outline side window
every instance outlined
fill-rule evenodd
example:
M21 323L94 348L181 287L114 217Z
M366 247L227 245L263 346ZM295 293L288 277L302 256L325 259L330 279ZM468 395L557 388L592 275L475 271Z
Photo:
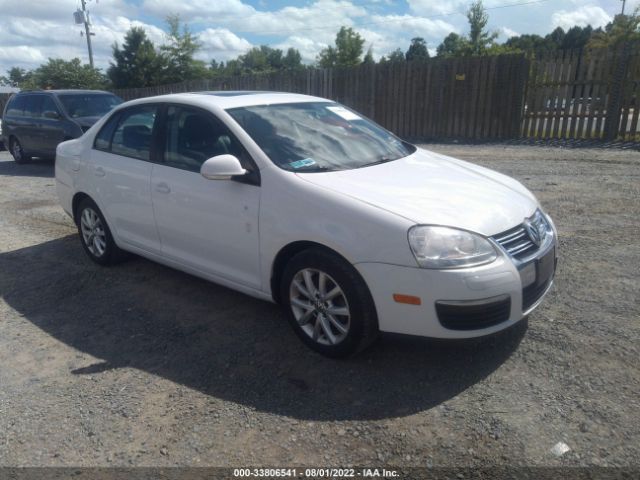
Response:
M47 96L42 96L42 101L41 108L42 116L45 116L45 112L53 112L59 114L60 113L58 108L54 101L51 97Z
M24 115L26 117L33 118L37 118L41 116L42 95L30 95L26 97L25 96Z
M109 119L96 136L94 142L94 148L100 150L109 152L111 149L111 141L113 137L114 132L117 126L120 115L116 113Z
M13 96L7 108L7 115L16 116L22 116L24 111L25 102L26 96Z
M126 110L120 114L119 121L111 142L111 153L143 160L149 160L151 147L153 126L156 118L157 106L141 106Z
M253 169L247 153L239 142L222 122L209 113L191 108L170 106L167 113L164 162L168 166L195 172L199 172L202 165L206 160L217 155L230 154L237 156L245 168Z

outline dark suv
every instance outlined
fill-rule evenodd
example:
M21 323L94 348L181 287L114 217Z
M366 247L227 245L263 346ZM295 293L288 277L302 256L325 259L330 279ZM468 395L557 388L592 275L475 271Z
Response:
M101 117L123 101L120 98L108 92L87 90L44 90L42 91L23 91L12 96L7 103L2 118L2 139L5 146L12 154L16 163L27 163L33 157L55 158L56 146L63 141L79 137Z

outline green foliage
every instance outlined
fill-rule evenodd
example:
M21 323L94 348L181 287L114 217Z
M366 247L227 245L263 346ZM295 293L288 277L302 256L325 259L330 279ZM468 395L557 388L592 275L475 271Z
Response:
M166 43L160 47L160 51L166 62L166 70L163 75L165 83L173 83L190 80L205 78L209 77L209 72L204 62L194 58L195 53L201 48L201 44L198 40L197 36L191 32L187 24L182 25L179 15L169 15L166 19L168 30Z
M26 80L20 84L20 88L63 89L69 89L73 88L82 89L101 89L106 88L107 80L100 70L92 67L86 64L82 64L80 58L75 58L71 60L57 59L49 58L47 63L43 64L32 72L26 73Z
M465 37L452 32L451 32L437 48L437 55L443 57L454 57L468 55L470 48L469 42Z
M537 35L530 35L526 34L509 38L504 45L510 47L515 51L519 51L531 54L542 55L560 50L571 49L581 49L585 47L592 36L601 32L601 29L594 30L591 26L581 27L578 26L570 28L566 33L560 26L544 37Z
M387 63L394 64L401 63L405 62L405 55L399 47L397 49L388 54L388 56L383 56L380 60L379 64L389 64Z
M638 6L632 15L616 15L613 22L609 23L604 30L597 31L590 39L587 46L588 49L614 47L624 42L640 42L640 6Z
M375 61L373 55L372 47L369 47L365 56L363 60L362 64L367 65L374 65Z
M254 47L244 54L239 56L235 59L229 60L226 64L212 60L209 67L210 76L216 77L225 76L234 76L252 74L270 73L280 71L296 71L304 68L300 53L297 49L289 48L285 55L281 49L275 49L266 45L262 45L258 47Z
M128 88L154 86L163 83L166 66L165 58L158 54L152 42L147 38L145 30L140 27L133 27L126 34L122 49L116 43L112 47L114 61L110 63L107 74L114 88Z
M486 54L486 50L493 44L498 35L496 32L488 32L486 28L489 18L483 5L482 0L476 0L470 7L467 13L467 17L470 28L468 41L469 45L469 53L472 55L482 55Z
M411 41L410 45L405 55L406 61L424 61L430 57L428 50L426 41L421 37L413 37Z
M12 87L16 87L20 88L28 82L29 82L32 76L32 72L31 72L19 67L13 67L7 72L7 76L0 76L0 85Z
M318 56L318 62L319 66L325 68L338 66L343 67L359 65L361 62L361 58L363 53L364 39L350 27L343 27L337 33L335 41L335 47L329 46L321 51Z

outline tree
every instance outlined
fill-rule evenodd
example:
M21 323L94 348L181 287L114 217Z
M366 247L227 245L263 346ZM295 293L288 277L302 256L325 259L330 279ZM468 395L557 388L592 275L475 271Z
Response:
M75 58L69 61L62 59L57 59L49 58L47 62L34 70L30 78L21 85L21 88L64 89L76 88L79 89L100 89L105 88L107 82L106 78L99 69L93 68L87 64L83 64L79 58Z
M367 51L367 52L364 57L362 64L365 65L374 65L375 61L373 55L372 46L370 46Z
M602 48L606 48L618 45L622 43L636 42L640 41L640 6L638 6L632 15L616 15L613 21L606 26L604 30L596 31L587 44L587 49Z
M290 47L287 52L283 59L283 68L287 70L299 70L303 68L302 57L300 53L297 49Z
M478 0L472 3L467 13L467 17L470 28L469 39L469 52L473 55L484 55L487 49L494 41L499 34L495 32L492 33L485 30L489 19L485 9L481 0Z
M163 83L166 64L163 57L159 56L152 42L147 38L145 30L140 27L133 27L126 34L122 49L115 43L112 47L114 62L110 62L110 66L107 71L107 75L115 88L128 88L152 86Z
M321 51L318 56L318 64L323 68L339 66L341 67L350 66L354 66L360 64L365 40L356 32L350 27L342 27L337 33L335 41L335 47L329 46Z
M464 37L453 32L449 34L437 48L437 56L447 57L464 56L470 51L470 46L468 40Z
M426 41L421 37L413 37L411 41L410 45L405 55L407 61L423 61L429 58L429 54Z
M209 72L205 63L194 58L195 53L202 47L196 35L191 32L187 24L181 25L180 15L168 15L166 21L168 26L167 43L161 46L160 50L167 64L165 76L165 82L170 83L209 77Z
M9 69L6 76L0 77L0 85L19 88L29 82L34 72L28 71L19 67L14 67Z
M387 62L390 63L403 63L405 60L405 55L400 48L398 48L387 55Z

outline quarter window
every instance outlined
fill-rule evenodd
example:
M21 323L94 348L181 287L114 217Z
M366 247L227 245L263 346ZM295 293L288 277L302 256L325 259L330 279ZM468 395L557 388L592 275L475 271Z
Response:
M118 125L114 132L110 150L111 153L143 160L150 160L150 154L152 139L152 132L156 116L157 109L156 106L141 106L124 111L120 116Z
M101 129L97 135L94 142L94 148L100 150L106 151L110 151L111 147L111 141L115 130L118 124L119 116L121 116L117 113L111 117Z
M10 101L10 103L7 109L7 115L16 116L23 116L26 98L25 96L14 96Z

